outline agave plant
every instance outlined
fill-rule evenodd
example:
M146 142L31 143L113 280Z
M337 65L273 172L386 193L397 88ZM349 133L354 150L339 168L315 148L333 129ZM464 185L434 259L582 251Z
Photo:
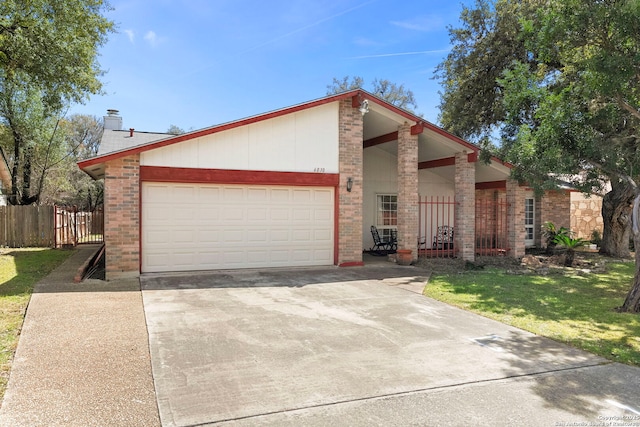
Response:
M554 251L557 244L556 238L560 236L565 236L570 237L571 233L568 228L562 227L557 228L550 220L544 223L542 230L542 235L546 241L546 250L547 254L553 254Z
M575 258L575 250L580 247L584 246L590 242L586 240L581 238L572 238L569 232L566 234L559 234L555 237L554 242L559 245L566 249L565 256L565 266L570 267L572 266Z

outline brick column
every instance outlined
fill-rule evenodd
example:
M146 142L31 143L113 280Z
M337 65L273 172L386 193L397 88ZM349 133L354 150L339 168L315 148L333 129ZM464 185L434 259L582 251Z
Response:
M506 184L506 188L508 208L507 216L508 238L509 251L508 255L514 258L519 258L525 255L525 230L524 226L525 204L526 193L525 188L520 186L516 180L508 179Z
M558 228L563 227L571 229L571 200L570 193L566 191L547 191L539 198L540 216L540 223L535 225L538 227L538 235L542 229L545 222L550 221ZM542 247L546 247L546 243L545 239L541 238L540 243Z
M363 117L357 108L353 108L351 99L340 101L339 110L339 161L340 181L338 189L339 212L338 225L338 265L345 266L362 265L363 236L362 232L363 210ZM352 191L348 192L346 188L348 178L352 178L353 182Z
M106 276L107 280L125 277L135 277L139 275L140 265L139 220L140 216L140 184L139 175L140 167L139 154L110 161L105 164L105 173L104 196L106 267Z
M398 204L397 208L398 212L398 249L411 249L415 260L417 257L418 217L418 135L411 135L411 126L406 122L398 128Z
M468 153L464 152L456 153L455 160L455 196L456 200L455 219L454 246L463 260L473 262L475 261L475 163L468 162Z

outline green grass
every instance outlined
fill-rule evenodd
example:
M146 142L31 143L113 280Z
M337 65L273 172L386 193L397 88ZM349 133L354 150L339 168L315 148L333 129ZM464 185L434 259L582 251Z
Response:
M571 274L551 274L546 276L509 274L497 268L456 274L434 275L425 288L425 295L525 330L560 341L621 363L640 366L640 314L617 313L614 308L621 305L631 286L634 272L634 263L609 263L605 273L583 275Z
M0 249L0 400L4 394L9 375L11 361L16 348L26 309L35 283L52 271L71 255L74 251L67 251L48 249L30 249Z

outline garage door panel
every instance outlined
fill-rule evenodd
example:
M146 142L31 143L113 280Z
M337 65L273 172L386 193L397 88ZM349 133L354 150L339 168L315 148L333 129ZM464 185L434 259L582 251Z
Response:
M325 242L332 241L332 233L328 230L324 229L320 229L318 230L314 230L313 235L313 239L316 241L320 241Z
M142 272L148 272L291 266L322 265L333 265L334 213L334 189L318 187L250 186L201 184L193 185L144 182L143 187L143 205Z
M311 230L305 229L301 230L294 230L292 233L292 241L295 242L307 242L311 241Z
M275 188L270 191L270 201L275 202L288 203L290 198L291 193L289 189L279 189Z
M311 220L312 216L311 210L312 209L309 208L305 209L294 209L293 214L293 221L300 222L308 222Z
M267 230L248 230L247 233L247 242L249 242L253 244L260 244L258 243L267 244L268 242L268 234Z
M233 187L224 187L223 192L223 197L222 202L243 202L245 199L245 190L243 186L243 188Z

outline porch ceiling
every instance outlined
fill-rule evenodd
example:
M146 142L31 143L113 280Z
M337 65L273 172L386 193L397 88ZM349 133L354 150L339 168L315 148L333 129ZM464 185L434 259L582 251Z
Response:
M418 162L424 162L451 158L462 149L460 144L429 128L424 128L423 132L418 135L419 150L418 155ZM404 122L405 118L397 116L387 110L381 110L372 109L364 117L364 124L363 135L365 141L390 135L397 131L400 123ZM476 183L498 181L502 181L508 178L511 169L495 161L487 165L480 161L476 161ZM365 149L380 149L396 157L398 153L397 146L397 138L381 143L377 143L373 146ZM455 174L455 166L429 167L429 171L438 175L453 182Z

